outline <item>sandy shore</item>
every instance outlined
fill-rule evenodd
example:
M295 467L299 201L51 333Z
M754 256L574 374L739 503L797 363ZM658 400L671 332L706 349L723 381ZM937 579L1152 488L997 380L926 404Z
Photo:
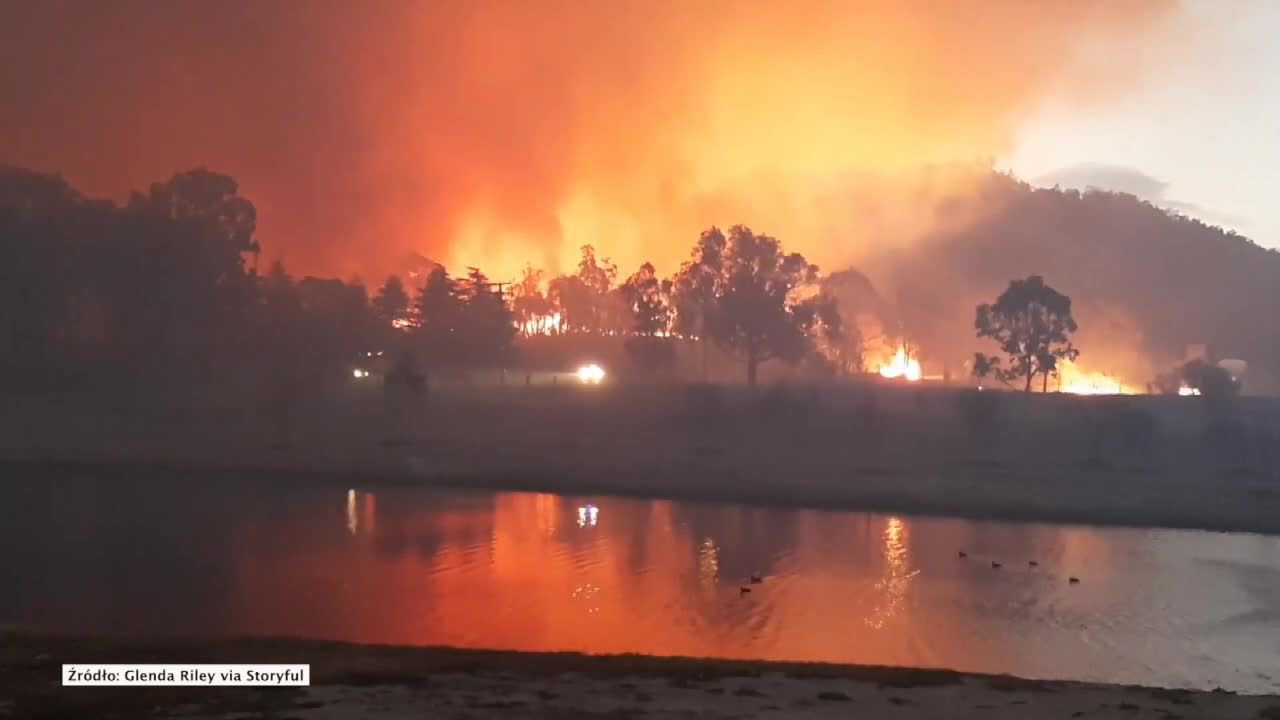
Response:
M354 645L286 639L130 639L82 638L11 633L0 635L0 718L289 718L312 719L360 717L406 718L443 717L460 719L557 717L568 718L813 718L880 717L916 720L928 718L1039 718L1280 719L1280 697L1030 680L919 669L568 654L546 654ZM253 688L65 688L60 685L61 663L310 663L313 686L303 689Z

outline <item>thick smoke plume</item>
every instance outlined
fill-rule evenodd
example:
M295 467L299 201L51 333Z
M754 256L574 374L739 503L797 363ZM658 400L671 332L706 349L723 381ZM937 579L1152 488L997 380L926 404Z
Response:
M851 201L851 191L930 163L981 162L1007 151L1023 119L1046 97L1071 99L1083 110L1132 84L1173 7L1155 0L794 2L507 1L451 2L197 2L50 0L7 4L0 12L0 90L8 100L0 118L0 161L62 173L79 188L117 198L184 168L203 164L233 174L259 207L266 259L283 258L295 272L365 276L374 281L411 250L459 267L478 264L505 280L527 261L554 271L571 266L579 244L593 243L628 271L647 258L667 273L683 258L700 228L745 221L830 268L857 259L868 244L900 242L933 221L926 196L901 205Z

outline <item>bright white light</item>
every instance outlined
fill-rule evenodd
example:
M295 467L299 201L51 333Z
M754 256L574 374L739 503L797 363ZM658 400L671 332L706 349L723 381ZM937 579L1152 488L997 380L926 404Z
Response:
M596 526L598 521L598 515L599 511L596 506L588 504L577 509L578 523L578 527Z
M353 369L353 376L358 379L362 378L369 377L369 371L361 369Z
M579 368L576 373L579 380L584 383L589 384L599 384L603 379L605 375L605 371L599 365L592 363Z
M920 380L922 376L921 365L917 359L907 357L904 349L899 348L895 355L887 365L882 365L879 370L879 374L887 379L904 378L908 381L915 382Z
M358 518L356 502L356 491L353 489L349 489L347 494L346 509L348 531L354 535L358 529Z
M1178 394L1181 396L1198 396L1202 394L1198 388L1194 388L1183 386L1178 389Z

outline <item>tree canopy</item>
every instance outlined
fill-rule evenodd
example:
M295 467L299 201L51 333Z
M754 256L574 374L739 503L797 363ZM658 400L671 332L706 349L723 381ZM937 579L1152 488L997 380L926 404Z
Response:
M409 320L410 299L399 276L391 275L386 280L373 300L373 310L380 321L389 326L396 327Z
M797 253L785 254L778 239L753 232L744 225L734 225L725 237L714 227L703 233L691 259L682 269L674 285L685 294L685 302L678 307L692 308L700 331L706 338L739 355L744 360L748 385L756 385L760 363L774 358L790 363L798 362L814 349L812 331L825 327L828 332L839 332L833 302L818 293L802 300L799 294L803 289L816 287L819 269Z
M1024 381L1024 391L1030 391L1036 375L1041 375L1045 387L1049 376L1057 370L1059 361L1076 359L1080 352L1071 345L1070 335L1078 329L1071 313L1071 299L1046 284L1041 276L1033 275L1024 279L1011 281L1008 287L993 304L982 304L977 307L975 322L977 337L993 339L1005 357L975 354L973 372L978 377L992 376L1003 382Z

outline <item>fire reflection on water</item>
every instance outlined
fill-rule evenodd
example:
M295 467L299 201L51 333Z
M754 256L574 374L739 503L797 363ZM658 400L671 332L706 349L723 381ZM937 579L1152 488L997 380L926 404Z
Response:
M698 550L699 576L704 586L712 586L719 580L719 550L711 537L706 537L701 543Z
M376 524L376 498L373 493L357 491L353 489L348 489L346 497L346 528L351 535L364 534L373 534Z
M573 599L585 604L585 612L588 614L595 614L601 612L597 600L601 587L588 582L576 587L571 595Z
M499 495L491 509L445 510L438 514L404 513L389 504L382 534L426 551L425 539L413 540L413 534L426 533L433 539L429 555L392 559L370 583L369 592L388 603L375 626L396 621L388 606L413 607L414 596L427 595L477 638L477 645L511 644L532 649L580 649L599 652L635 651L673 631L666 621L641 608L658 605L675 614L706 613L738 596L744 568L724 573L725 552L735 566L760 549L745 516L731 515L713 525L721 541L709 534L696 541L691 517L673 515L673 503L653 501L647 513L624 513L611 533L597 535L601 509L593 504L571 502L554 494L520 494ZM877 632L902 616L919 570L912 567L909 524L898 516L883 518L883 531L870 536L879 568L856 620ZM346 495L346 531L352 536L372 536L375 529L375 495L352 489ZM771 606L787 597L774 595L785 587L767 583L754 590L763 597L749 606L759 628L772 627ZM597 629L589 646L579 647L562 639L587 614ZM402 637L388 626L358 640L432 642L432 637ZM680 578L695 576L703 600L681 599ZM478 547L488 554L488 579L478 574L471 559ZM740 609L698 621L715 625L740 621ZM680 652L736 654L722 649L690 646ZM627 588L623 594L606 598L603 587ZM682 565L682 555L693 561Z
M879 603L865 621L867 625L878 630L883 629L889 620L898 614L910 590L911 580L920 572L910 568L909 531L904 521L894 515L887 519L883 536L884 576L876 583L875 588L881 595Z
M358 520L356 500L356 491L350 488L347 493L346 504L346 508L347 528L349 533L353 535L357 533L358 529Z
M381 487L378 492L259 484L192 489L167 483L118 488L127 522L102 522L100 484L53 488L37 498L59 522L11 535L4 562L42 568L46 581L0 593L0 620L65 630L177 632L314 637L370 643L822 661L954 668L1021 675L1273 693L1280 626L1261 612L1280 569L1280 541L1277 537L995 522L672 501ZM9 528L25 523L27 494L9 493ZM157 541L144 572L128 559L143 537ZM577 527L577 508L599 504L597 526ZM92 592L95 612L68 600L67 587ZM178 612L156 613L157 602Z
M599 509L596 506L588 504L577 508L578 519L577 521L578 527L595 527L598 522Z
M1187 548L1199 543L1240 543L1215 536L1187 538L1090 528L1008 526L959 520L600 498L594 527L588 498L520 493L482 493L389 489L373 494L357 490L345 493L343 526L333 520L338 498L328 492L314 511L298 498L247 533L246 551L235 553L236 574L230 610L210 620L229 633L302 635L374 643L441 645L600 653L634 653L935 666L1089 679L1176 683L1186 664L1161 675L1161 658L1195 657L1196 624L1229 612L1247 613L1253 606L1223 608L1223 593L1169 592L1208 571L1183 563ZM1165 631L1135 641L1129 625L1112 622L1121 612ZM1083 626L1114 638L1104 650L1081 636ZM959 547L982 561L956 559ZM1084 583L1069 586L1066 576L1081 573ZM1004 570L991 569L988 559L1005 560ZM764 582L749 583L756 571Z
M560 499L557 495L546 493L538 493L534 495L536 516L538 529L546 536L554 535L557 529L557 519L559 512Z

